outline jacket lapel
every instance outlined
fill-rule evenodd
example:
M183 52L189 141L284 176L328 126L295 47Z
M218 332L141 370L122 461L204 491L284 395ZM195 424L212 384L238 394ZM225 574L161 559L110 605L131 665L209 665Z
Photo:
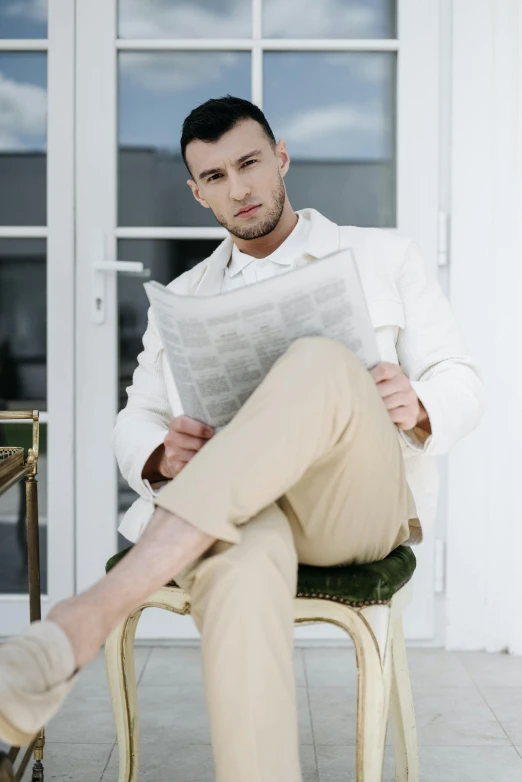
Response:
M229 234L215 250L208 259L203 274L200 278L195 288L192 292L198 295L212 295L220 293L225 268L229 262L231 255L233 243L232 239Z
M310 230L307 245L306 252L314 258L321 258L339 249L340 245L340 239L339 226L328 219L315 209L306 208L297 212L310 222Z

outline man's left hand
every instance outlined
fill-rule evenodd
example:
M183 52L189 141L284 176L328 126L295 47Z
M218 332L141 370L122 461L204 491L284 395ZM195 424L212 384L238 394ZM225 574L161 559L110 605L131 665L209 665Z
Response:
M409 379L398 365L386 362L382 362L369 371L377 386L378 390L389 413L391 419L400 430L408 431L418 426L431 433L428 414L416 394Z

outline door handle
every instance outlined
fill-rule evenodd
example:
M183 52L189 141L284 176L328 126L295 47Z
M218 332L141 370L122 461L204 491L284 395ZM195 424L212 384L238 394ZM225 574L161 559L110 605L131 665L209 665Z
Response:
M92 312L92 319L94 323L101 324L105 322L106 311L106 273L122 273L140 277L149 278L151 273L149 268L145 268L142 262L122 261L117 260L113 261L96 261L93 263Z
M146 277L150 277L150 269L144 267L143 262L121 261L102 261L94 263L94 268L96 271L107 272L113 271L118 272Z

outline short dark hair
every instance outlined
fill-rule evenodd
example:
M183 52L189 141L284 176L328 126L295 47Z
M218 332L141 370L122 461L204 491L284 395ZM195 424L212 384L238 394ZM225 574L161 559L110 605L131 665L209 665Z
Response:
M264 114L259 107L247 100L229 95L215 99L210 99L192 110L183 123L182 132L180 142L183 159L190 173L186 157L186 146L195 139L207 142L216 142L239 122L246 119L252 119L260 125L271 144L275 146L276 142L273 132Z

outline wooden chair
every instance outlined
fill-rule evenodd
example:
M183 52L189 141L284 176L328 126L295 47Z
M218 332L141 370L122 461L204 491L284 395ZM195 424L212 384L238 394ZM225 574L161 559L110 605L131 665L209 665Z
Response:
M402 546L394 550L384 561L362 565L331 567L299 566L297 595L295 599L295 622L301 624L327 622L337 625L347 632L355 645L358 673L358 690L356 756L357 782L377 782L381 781L388 714L391 720L395 753L395 782L418 782L419 776L415 720L402 626L402 614L410 599L411 590L409 582L415 569L415 557L410 547ZM139 761L139 734L134 653L135 632L142 611L151 606L182 614L190 614L190 596L173 582L159 590L133 612L110 636L105 647L107 676L115 719L119 754L119 782L137 782ZM129 549L109 559L106 569L110 570Z

